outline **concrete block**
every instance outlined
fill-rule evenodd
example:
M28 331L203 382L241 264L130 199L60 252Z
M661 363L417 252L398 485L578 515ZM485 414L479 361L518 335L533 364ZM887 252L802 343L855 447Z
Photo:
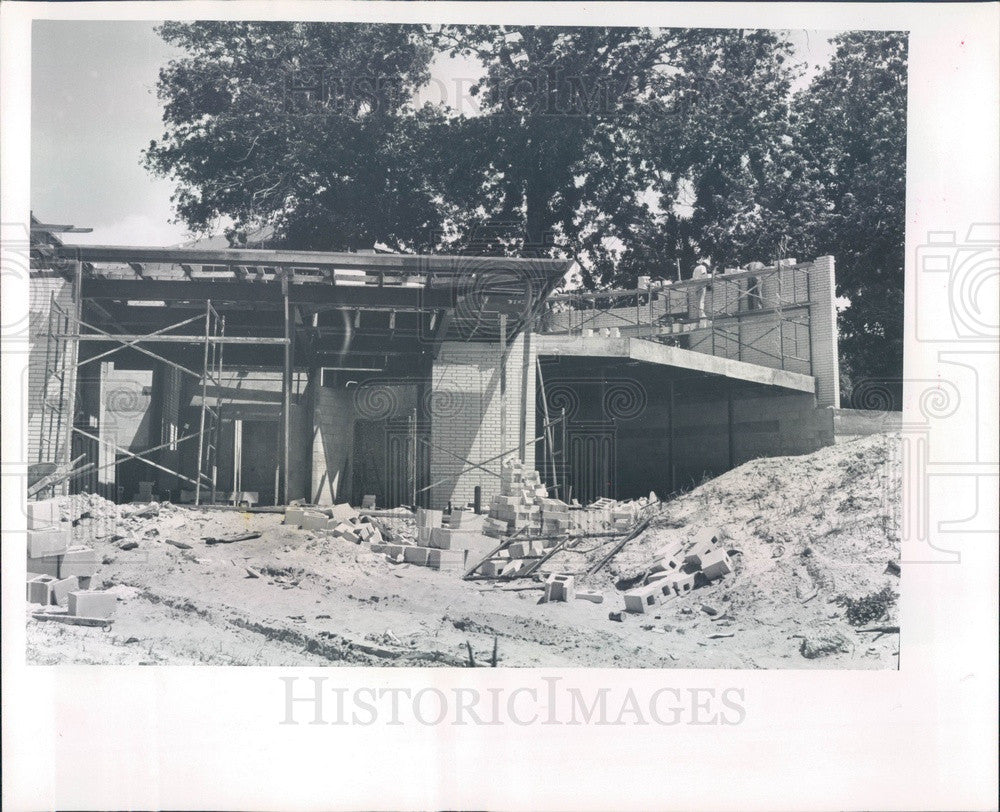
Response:
M51 601L51 585L56 582L57 578L45 574L41 574L27 580L26 585L26 597L28 602L35 604L49 605Z
M374 510L376 507L376 496L373 494L367 494L363 496L362 505L362 509L370 510Z
M97 554L93 549L85 546L74 546L69 548L65 554L59 557L59 578L66 578L71 576L84 577L92 576L96 571L99 565Z
M703 557L701 563L702 565L701 570L704 576L710 581L715 580L733 572L730 559L726 551L722 549L717 549Z
M305 511L302 507L292 506L287 508L286 507L283 524L297 527L301 526Z
M60 555L66 552L70 543L71 535L69 530L27 530L27 554L29 558L39 558Z
M421 508L417 508L416 515L416 523L417 527L424 527L428 528L441 527L443 514L442 510L436 510Z
M498 562L490 560L482 563L477 572L488 577L495 577L501 574L502 570L502 562Z
M367 540L370 544L380 544L384 542L384 539L379 528L373 525L368 525L372 528Z
M659 558L651 565L650 570L651 574L666 574L680 571L684 559L670 558Z
M691 573L687 574L681 574L674 578L670 583L676 595L683 595L688 593L694 589L697 577L697 573Z
M326 511L330 518L345 522L359 518L359 512L348 503L341 503L333 506Z
M66 578L58 579L51 584L50 596L52 605L67 606L68 597L70 593L79 589L79 582L77 576L71 576Z
M110 618L114 616L117 604L116 596L112 593L101 591L85 591L77 590L69 593L67 602L69 613L75 616L88 617Z
M448 528L436 527L430 529L429 547L441 550L450 550L452 547L452 531Z
M445 571L463 571L465 563L465 552L460 550L436 549L429 549L427 557L427 566L433 569Z
M358 543L359 541L355 526L346 522L338 522L336 526L332 529L335 536L354 543ZM333 519L329 519L330 522L336 521Z
M60 523L61 513L55 500L50 499L27 503L27 529L36 530L53 529Z
M27 562L27 572L39 575L43 574L51 576L54 578L59 578L59 568L60 556L45 556L47 557L35 558L28 557Z
M575 579L573 575L561 573L551 573L545 581L544 601L548 602L559 601L572 601L575 597Z
M421 566L426 566L429 553L429 548L421 546L409 546L404 548L404 562L414 564Z
M626 611L632 613L648 613L653 611L659 606L663 593L658 582L640 587L634 588L624 593L625 607Z
M407 546L396 544L389 544L385 546L384 552L392 558L398 558L404 555L404 550L409 548Z
M586 600L598 604L603 603L603 594L593 590L585 590L575 592L575 599Z
M310 510L305 510L300 522L301 529L306 530L322 530L327 529L327 525L330 520L325 512Z
M521 559L513 559L506 563L503 567L502 573L504 576L511 577L517 574L527 566L527 562Z
M417 525L417 543L422 546L427 547L431 545L433 527L429 526L425 526Z
M531 543L526 541L519 542L514 542L509 545L507 549L511 558L514 559L518 559L531 556Z

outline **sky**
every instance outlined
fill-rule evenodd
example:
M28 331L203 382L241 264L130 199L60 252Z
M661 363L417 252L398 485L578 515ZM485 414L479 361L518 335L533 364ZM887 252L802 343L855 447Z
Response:
M33 212L41 221L93 228L92 234L65 235L66 243L167 246L190 240L186 227L175 223L171 204L172 182L152 176L141 164L141 151L162 134L161 104L155 93L159 68L183 53L162 41L154 32L155 23L144 21L34 21L32 33L32 111L31 199ZM466 113L475 112L467 89L481 71L476 61L439 56L431 66L431 83L418 95L418 102L443 100ZM788 34L808 69L802 85L829 61L833 49L827 41L832 32L798 31Z

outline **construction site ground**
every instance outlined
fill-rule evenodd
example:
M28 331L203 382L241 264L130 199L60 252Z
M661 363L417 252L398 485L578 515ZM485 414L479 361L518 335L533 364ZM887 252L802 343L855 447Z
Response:
M96 497L72 497L83 514L74 527L75 542L94 546L100 563L93 587L113 590L119 598L114 622L107 630L27 619L27 658L30 663L277 665L464 666L490 664L495 645L498 666L608 666L668 668L897 668L899 634L865 629L898 625L891 600L884 615L860 626L849 622L844 600L899 591L899 578L885 569L899 558L899 435L881 434L832 446L810 455L753 460L663 504L649 526L599 572L576 585L603 593L602 604L583 600L541 603L542 585L530 579L507 582L463 581L460 574L393 562L362 544L281 524L283 515L161 505L157 516L136 518L141 505L116 506ZM705 527L718 528L736 571L717 582L670 600L646 614L627 614L617 623L608 614L623 610L622 591L641 577L657 548ZM547 562L547 571L582 572L608 554L614 539L586 539ZM202 539L257 530L261 537L230 544L208 544Z

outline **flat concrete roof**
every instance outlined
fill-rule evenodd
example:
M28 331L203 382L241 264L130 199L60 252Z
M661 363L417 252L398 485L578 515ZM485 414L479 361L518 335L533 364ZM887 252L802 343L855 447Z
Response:
M743 381L815 394L817 380L812 376L674 347L646 339L566 336L533 334L533 339L538 341L538 355L619 358L696 371Z

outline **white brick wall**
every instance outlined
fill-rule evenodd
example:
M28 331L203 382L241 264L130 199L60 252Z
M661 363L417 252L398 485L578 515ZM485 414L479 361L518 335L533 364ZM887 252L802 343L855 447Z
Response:
M810 326L810 356L812 360L812 373L817 382L817 405L823 407L839 407L840 395L837 320L835 300L835 262L833 256L823 256L812 261L813 271L809 274Z
M462 458L478 463L519 445L522 402L527 408L524 461L531 468L535 463L534 428L537 343L531 340L525 348L526 336L522 333L509 346L506 368L506 450L501 447L501 419L498 347L497 343L445 342L433 367L431 383L433 410L431 417L432 443ZM447 481L431 490L431 507L440 508L450 501L456 506L473 500L475 486L481 486L484 506L499 489L499 478L478 469L459 474L470 465L438 449L431 449L431 482L450 477ZM498 459L484 465L489 470L499 472L501 463ZM527 387L522 398L525 364L527 364ZM507 458L518 458L516 451Z

